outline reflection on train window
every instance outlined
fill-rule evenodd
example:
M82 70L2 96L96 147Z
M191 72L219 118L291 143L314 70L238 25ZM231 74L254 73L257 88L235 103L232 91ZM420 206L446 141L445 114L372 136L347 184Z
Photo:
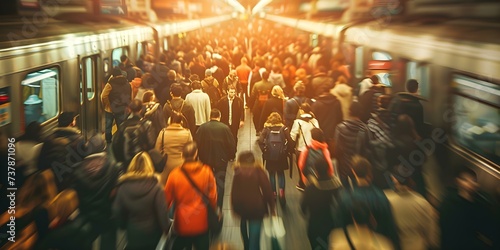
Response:
M364 72L364 66L363 47L357 47L355 50L355 74L356 78L360 78L365 77Z
M456 143L490 160L500 166L500 86L495 84L456 74L453 78L456 88L454 104L455 123L453 127L453 138Z
M24 127L34 121L42 123L52 118L56 117L59 111L59 71L55 68L51 68L49 69L45 69L35 72L29 73L21 83L22 87L22 95L24 106Z
M93 83L95 72L94 62L91 57L88 57L83 59L84 63L84 81L86 84L87 99L90 100L94 97L95 93L94 85Z
M429 92L429 80L428 71L429 73L428 66L425 64L420 64L416 62L412 61L408 61L406 64L406 80L412 79L416 79L419 83L419 88L418 90L420 95L426 98L429 98L430 93Z
M112 67L114 68L120 65L121 62L120 57L123 55L127 55L128 57L128 50L125 48L117 48L112 51Z

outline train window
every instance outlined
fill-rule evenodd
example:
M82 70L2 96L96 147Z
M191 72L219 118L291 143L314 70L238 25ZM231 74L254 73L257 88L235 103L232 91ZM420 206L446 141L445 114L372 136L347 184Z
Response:
M164 51L168 51L169 45L168 39L166 36L163 40L163 49Z
M362 78L365 76L364 73L364 60L363 51L364 51L362 46L355 48L355 74L356 78Z
M454 121L452 134L454 142L486 158L499 165L500 165L500 86L492 83L461 75L453 75L454 97L453 109L454 113Z
M27 74L26 78L21 82L22 88L22 95L24 106L24 124L25 126L35 121L42 123L57 116L59 109L59 70L56 68L49 68Z
M120 65L121 62L120 57L123 55L127 55L128 57L128 52L127 48L117 48L112 51L112 68L114 68Z
M88 101L95 97L95 93L94 84L93 84L96 72L95 71L95 62L93 61L91 57L88 57L83 59L84 66L83 71L83 77L84 75L83 81L85 82L87 97Z
M429 80L428 71L429 73L428 67L426 64L422 64L412 61L408 61L406 64L406 80L412 79L416 79L419 83L419 94L426 98L429 98L430 93L429 92Z

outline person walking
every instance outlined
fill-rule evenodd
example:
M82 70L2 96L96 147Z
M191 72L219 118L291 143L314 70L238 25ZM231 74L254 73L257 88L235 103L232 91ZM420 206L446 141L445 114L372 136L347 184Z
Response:
M256 250L260 249L260 237L263 218L270 213L275 215L275 201L271 190L271 186L266 174L262 169L262 165L256 162L253 152L249 151L244 151L239 154L234 166L235 172L231 193L231 202L234 213L240 217L240 230L242 237L245 250Z

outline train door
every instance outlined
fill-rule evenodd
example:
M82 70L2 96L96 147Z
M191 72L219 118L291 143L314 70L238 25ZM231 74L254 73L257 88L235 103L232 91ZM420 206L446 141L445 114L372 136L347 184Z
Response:
M82 130L83 136L87 139L96 134L99 130L100 119L98 105L99 105L98 90L99 79L98 78L98 64L100 57L96 55L88 57L84 57L80 62L81 74L81 93L80 97L81 111L82 118L81 116Z

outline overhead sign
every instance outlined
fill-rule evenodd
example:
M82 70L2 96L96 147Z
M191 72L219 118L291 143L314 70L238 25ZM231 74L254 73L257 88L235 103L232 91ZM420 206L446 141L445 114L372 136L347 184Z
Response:
M371 60L368 64L368 69L371 70L390 70L392 67L392 63L391 61L387 61Z

